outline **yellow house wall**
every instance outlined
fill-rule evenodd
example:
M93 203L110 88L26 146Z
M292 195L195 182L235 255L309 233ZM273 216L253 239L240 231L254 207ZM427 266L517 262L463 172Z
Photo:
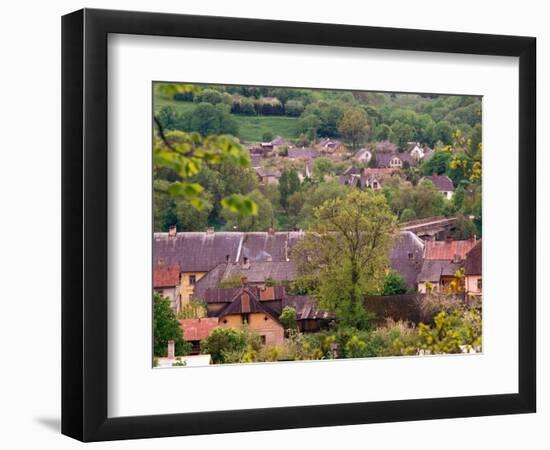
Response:
M182 305L188 304L192 295L194 290L194 285L189 284L189 278L191 275L195 275L197 283L203 276L205 276L207 272L183 272L181 275L181 285L180 289Z
M265 336L265 346L282 345L284 341L284 330L281 325L268 315L261 313L251 313L248 318L249 322L248 323L249 329L261 336ZM238 328L242 327L243 323L241 315L228 315L222 318L219 323L219 326L225 327Z

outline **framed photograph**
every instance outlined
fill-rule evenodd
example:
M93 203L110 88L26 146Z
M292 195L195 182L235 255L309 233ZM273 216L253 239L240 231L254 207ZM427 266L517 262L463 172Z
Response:
M62 17L62 433L83 441L96 441L535 412L536 398L536 193L535 38L326 24L83 9Z

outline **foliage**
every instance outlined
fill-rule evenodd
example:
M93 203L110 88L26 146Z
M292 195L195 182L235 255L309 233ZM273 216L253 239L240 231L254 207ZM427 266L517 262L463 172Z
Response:
M385 277L383 286L382 291L382 295L386 296L403 294L407 292L407 288L406 283L402 275L395 271L390 270Z
M235 212L229 208L221 212L221 217L226 221L225 228L229 230L247 231L264 230L273 227L274 219L274 215L271 202L258 190L255 190L248 194L247 198L256 205L257 213L254 215L244 215L239 211Z
M207 307L206 303L200 300L195 300L183 305L178 313L178 319L182 320L183 319L198 319L203 318L207 316Z
M166 356L168 341L174 340L176 345L176 354L181 355L190 354L191 345L183 340L183 331L177 318L175 313L171 308L169 299L155 292L153 299L153 352L155 356Z
M363 305L363 297L368 293L377 292L382 284L384 270L388 263L388 254L392 242L395 223L395 218L389 208L383 195L369 191L351 191L343 198L329 200L315 210L315 221L311 226L312 233L308 233L293 249L293 255L296 259L300 275L315 278L321 307L335 312L339 324L350 326L367 327L369 319Z
M278 187L280 196L280 202L283 209L288 210L288 200L291 195L296 192L300 189L300 181L296 170L292 169L288 170L283 170L280 178Z
M292 307L287 305L283 309L279 317L279 320L285 329L285 330L292 329L297 329L297 318L296 309Z
M392 211L399 216L400 221L410 220L412 213L408 212L404 217L403 214L407 209L413 211L416 219L440 215L443 211L445 204L445 200L431 181L424 181L415 187L409 186L398 186L391 192L386 193L390 198L390 203Z
M363 108L350 108L345 110L341 118L338 123L338 131L344 136L350 140L354 149L356 148L359 141L365 138L369 128L367 116Z
M422 165L422 170L424 174L428 176L433 174L440 175L446 173L451 159L451 154L447 151L438 150L426 161Z
M453 353L460 353L473 350L477 351L481 351L482 336L482 325L481 314L478 309L472 307L469 309L457 309L449 313L445 311L441 311L435 316L433 325L419 324L418 331L419 342L418 343L419 348L430 354Z
M205 340L201 342L201 353L206 354L210 354L214 364L218 364L232 362L239 362L246 350L248 345L246 333L243 329L216 327L212 331L209 337Z

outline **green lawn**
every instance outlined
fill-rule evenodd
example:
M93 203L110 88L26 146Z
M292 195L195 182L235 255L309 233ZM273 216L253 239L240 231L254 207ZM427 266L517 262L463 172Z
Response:
M299 135L298 128L298 119L293 117L279 116L249 116L233 115L239 124L239 132L237 137L243 141L250 142L258 142L262 140L262 135L266 132L270 132L275 136L280 136L289 139L295 138ZM179 113L182 113L193 109L196 105L192 102L175 101L157 94L156 93L154 101L155 113L165 106L169 106Z

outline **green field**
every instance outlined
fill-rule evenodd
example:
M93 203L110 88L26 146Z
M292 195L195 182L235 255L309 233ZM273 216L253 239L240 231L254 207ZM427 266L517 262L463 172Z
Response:
M262 135L266 132L270 132L275 136L279 136L289 139L298 137L298 119L293 117L279 116L251 116L233 115L237 121L239 128L238 137L241 141L252 142L258 142L262 140ZM155 113L165 106L169 106L179 113L182 113L193 109L196 105L191 102L175 101L162 96L156 93L154 101Z

